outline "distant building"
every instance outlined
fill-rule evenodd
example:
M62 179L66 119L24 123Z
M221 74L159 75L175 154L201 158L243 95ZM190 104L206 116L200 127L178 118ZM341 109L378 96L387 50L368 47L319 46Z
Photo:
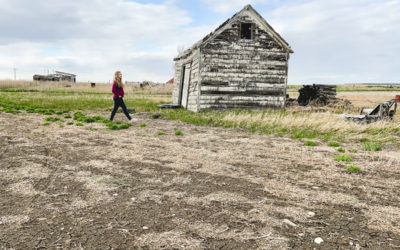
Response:
M174 82L174 78L171 79L167 82L166 83L167 85L175 83Z
M182 52L175 58L175 70L173 96L173 103L189 110L197 112L204 109L219 109L242 108L246 109L283 108L285 104L289 55L294 52L289 45L251 6L247 5L239 12L222 24L214 31L188 49Z
M76 76L77 75L68 73L57 71L55 71L55 74L42 75L36 74L33 76L33 80L36 81L61 81L76 82Z

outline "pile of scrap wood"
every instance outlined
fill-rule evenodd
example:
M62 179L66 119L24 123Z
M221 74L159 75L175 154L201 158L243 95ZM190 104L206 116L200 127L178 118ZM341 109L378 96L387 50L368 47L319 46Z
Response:
M311 103L321 105L325 105L338 102L339 100L336 96L336 85L324 85L314 84L312 85L303 85L303 88L299 89L299 96L297 100L299 104L300 105L305 106Z

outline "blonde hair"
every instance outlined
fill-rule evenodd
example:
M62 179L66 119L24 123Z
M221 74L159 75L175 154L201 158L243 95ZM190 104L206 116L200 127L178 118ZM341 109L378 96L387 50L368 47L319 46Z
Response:
M123 85L122 80L119 76L120 72L121 73L120 71L116 71L115 74L114 78L114 82L116 82L116 83L119 88L123 88Z

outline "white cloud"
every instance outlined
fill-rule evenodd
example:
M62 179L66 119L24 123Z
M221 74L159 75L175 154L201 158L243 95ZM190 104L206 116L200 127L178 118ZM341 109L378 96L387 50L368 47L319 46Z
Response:
M210 7L213 11L225 13L226 12L236 12L240 10L245 6L248 4L252 4L253 5L259 3L264 3L267 1L263 0L201 0Z
M217 27L219 23L214 20L208 20L212 25L193 25L192 18L187 11L177 7L178 0L166 0L160 4L142 4L120 0L90 0L86 1L74 0L35 1L23 0L0 0L0 79L13 78L13 68L17 67L17 77L21 79L31 79L33 74L42 73L47 69L76 73L80 81L108 81L116 70L123 70L125 80L142 80L167 81L173 74L173 57L177 55L177 48L182 45L187 48ZM396 0L316 0L284 1L279 7L272 9L265 9L267 4L276 6L278 0L262 0L243 1L239 0L221 1L201 0L212 9L220 12L237 11L247 4L252 4L265 18L289 43L295 52L291 57L289 71L289 83L384 81L399 82L400 76L400 33L400 2Z
M0 40L0 78L9 78L13 67L18 68L18 78L30 79L34 73L43 73L43 69L56 69L76 73L79 80L85 80L107 81L116 69L126 69L130 71L123 75L131 80L142 80L152 78L149 80L165 81L169 79L173 73L173 58L177 53L178 44L188 46L201 38L188 24L192 21L186 12L176 7L169 0L164 4L142 4L120 0L97 0L85 1L75 0L50 2L21 0L6 2L0 0L0 29L2 33Z
M287 4L271 12L263 13L267 20L290 44L296 53L291 56L289 81L293 83L305 82L309 83L315 82L399 82L400 74L396 69L400 68L400 59L396 56L400 51L400 14L400 1L356 0L349 0L321 1L313 0L307 2Z

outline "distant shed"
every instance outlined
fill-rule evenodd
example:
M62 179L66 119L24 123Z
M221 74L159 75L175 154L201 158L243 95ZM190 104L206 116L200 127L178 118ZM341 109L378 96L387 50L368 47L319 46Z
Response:
M76 75L74 74L57 71L56 70L54 74L42 75L36 74L33 76L33 80L36 81L63 81L76 82Z
M288 43L255 11L251 5L247 5L242 10L226 21L214 31L188 49L179 54L175 59L175 68L173 98L173 104L179 105L190 110L197 112L204 109L225 109L234 108L257 109L270 107L275 108L281 108L285 105L289 54L293 52Z

